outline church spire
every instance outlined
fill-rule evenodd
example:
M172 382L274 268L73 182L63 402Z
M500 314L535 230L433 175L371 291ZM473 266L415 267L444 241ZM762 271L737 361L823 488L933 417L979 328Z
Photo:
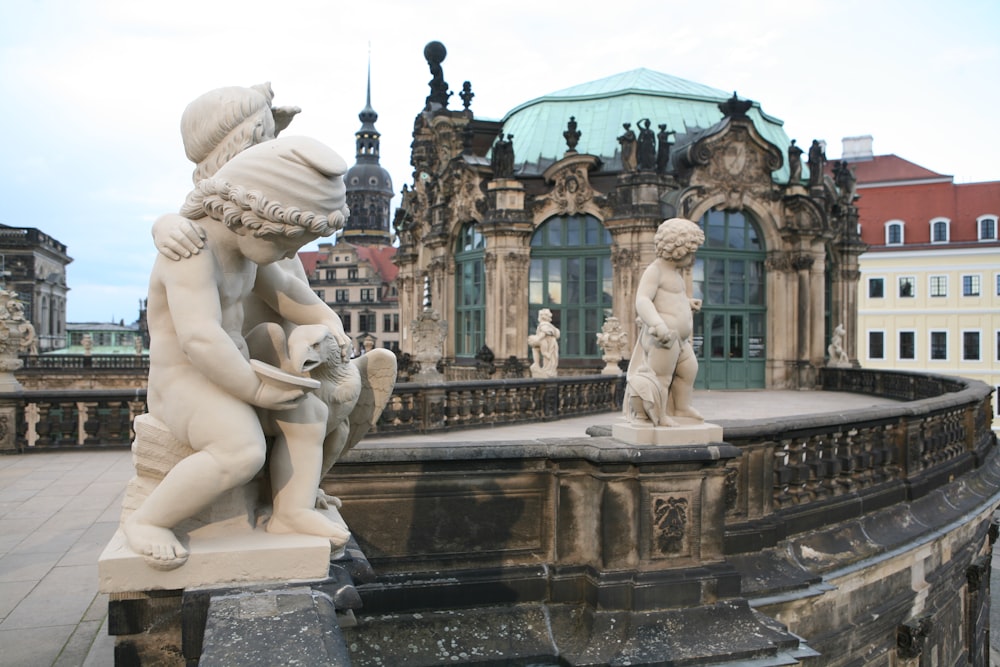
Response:
M374 126L378 116L371 104L371 60L369 52L366 103L359 115L362 126L356 133L356 163L344 175L347 203L351 212L343 231L343 240L356 245L386 246L391 243L389 212L391 200L394 194L390 175L379 163L379 151L380 135Z
M356 160L361 161L371 161L378 162L380 133L376 130L374 123L377 119L378 115L371 105L371 66L369 53L367 80L366 105L359 114L362 125L356 134Z

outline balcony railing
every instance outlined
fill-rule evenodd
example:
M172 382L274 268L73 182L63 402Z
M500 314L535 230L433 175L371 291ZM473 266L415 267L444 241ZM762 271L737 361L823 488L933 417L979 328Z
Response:
M433 384L403 383L397 386L374 431L386 434L424 432L550 420L579 415L606 412L620 407L625 378L613 376L590 376L536 380L532 379ZM146 411L146 390L97 391L91 390L61 390L57 391L25 391L5 398L16 407L16 433L14 446L7 450L28 451L85 447L125 447L132 441L131 423L135 416ZM114 354L101 357L81 357L77 359L101 360L104 368L113 368ZM121 355L122 362L144 358Z
M819 375L822 390L845 391L894 398L904 402L839 413L829 413L763 420L723 421L725 441L743 449L743 456L729 463L727 482L727 552L755 551L774 544L785 536L889 506L899 501L915 499L980 465L996 440L991 429L991 388L980 382L953 377L858 369L823 369Z
M111 355L77 355L66 354L62 355L24 355L20 357L23 363L23 368L17 374L45 371L46 373L65 371L72 372L82 369L94 370L135 371L141 371L143 375L148 374L149 364L148 354L140 355L125 354Z
M991 427L991 388L980 382L951 377L874 370L824 369L820 374L821 388L896 398L902 402L857 410L761 420L721 420L726 441L741 448L743 455L727 464L726 549L730 553L750 551L775 544L787 535L919 497L979 466L996 442ZM553 420L564 417L605 412L620 407L625 380L621 376L581 376L543 380L527 379L398 385L375 430L381 434L423 432ZM7 452L87 447L127 447L132 440L131 421L146 410L145 391L66 391L27 391L0 397L0 440ZM11 419L17 423L13 439L3 435Z

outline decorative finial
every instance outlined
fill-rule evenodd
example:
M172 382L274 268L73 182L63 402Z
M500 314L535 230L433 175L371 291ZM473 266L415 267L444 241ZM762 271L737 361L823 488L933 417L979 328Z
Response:
M432 74L432 80L428 83L431 91L426 99L427 109L446 108L451 94L448 90L448 84L444 79L441 65L447 54L445 46L440 41L431 41L424 47L424 55Z
M575 120L575 116L571 116L567 124L567 129L563 134L567 144L568 149L567 153L576 153L576 147L582 134L577 128L577 123Z
M751 100L740 100L735 90L733 96L725 102L718 105L718 107L725 117L742 118L746 117L746 112L752 107L753 103Z
M463 84L462 91L459 96L462 100L464 109L468 111L475 95L472 90L470 81L465 81Z

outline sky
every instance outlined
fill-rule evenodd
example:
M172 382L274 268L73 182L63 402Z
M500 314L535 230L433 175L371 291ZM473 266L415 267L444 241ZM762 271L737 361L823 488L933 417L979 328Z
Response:
M476 117L498 119L518 104L570 86L643 67L740 94L784 122L788 136L807 146L813 138L826 141L828 159L840 158L842 137L873 135L875 154L894 154L963 182L1000 180L1000 133L994 120L1000 105L1000 4L994 0L931 1L919 0L758 1L726 0L597 3L376 0L346 3L323 0L174 0L165 4L127 0L19 0L0 7L0 122L8 129L0 156L0 224L38 228L68 246L69 322L135 321L155 254L148 229L159 215L178 210L191 186L192 164L185 158L179 131L180 114L191 100L216 87L272 82L276 104L303 108L286 133L312 136L328 144L353 164L370 56L372 105L378 113L382 165L389 170L397 193L412 180L409 153L414 118L422 109L431 76L422 49L432 39L445 44L444 77L454 92L450 108L462 108L456 93L471 80Z

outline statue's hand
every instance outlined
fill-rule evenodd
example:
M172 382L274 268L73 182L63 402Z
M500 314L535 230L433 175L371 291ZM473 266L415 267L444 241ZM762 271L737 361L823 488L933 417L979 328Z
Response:
M177 261L199 253L205 244L205 232L198 224L186 218L174 215L162 217L155 222L152 229L154 243L158 251L169 259Z
M689 299L691 310L694 312L700 312L702 305L702 299L691 298Z
M650 328L650 334L659 345L665 348L670 348L678 338L676 331L669 329L666 324L658 324Z
M261 382L258 387L253 398L250 402L254 405L266 409L279 411L293 409L297 404L299 399L304 395L304 391L300 389L282 389L266 383Z

